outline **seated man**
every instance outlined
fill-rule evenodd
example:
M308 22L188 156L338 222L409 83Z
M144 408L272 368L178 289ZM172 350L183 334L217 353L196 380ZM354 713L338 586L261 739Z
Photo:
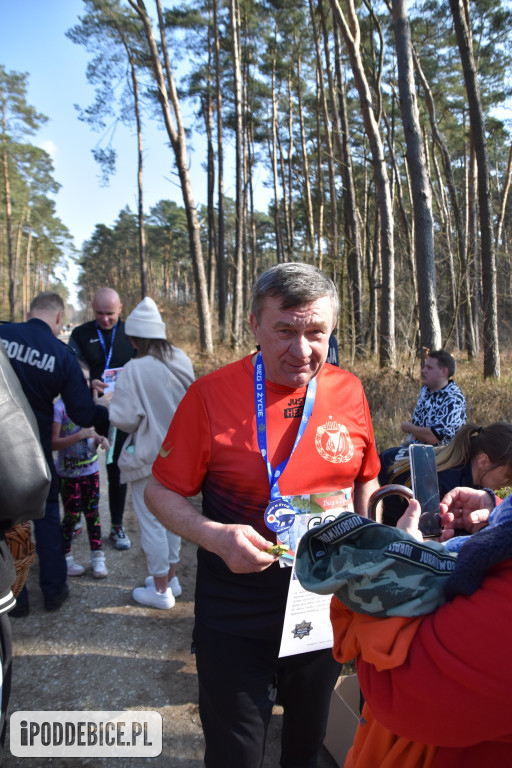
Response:
M422 387L410 422L402 422L401 429L407 436L400 446L387 449L381 453L381 470L379 474L379 481L382 486L389 482L388 469L395 461L408 457L408 448L411 443L418 443L434 445L449 444L457 431L466 423L466 402L463 394L452 378L455 372L455 359L444 350L431 351L421 370Z

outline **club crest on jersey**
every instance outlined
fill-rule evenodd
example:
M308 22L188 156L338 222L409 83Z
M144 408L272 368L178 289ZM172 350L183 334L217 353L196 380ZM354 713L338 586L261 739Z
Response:
M332 463L344 463L349 461L352 457L354 453L354 447L348 431L345 425L329 420L323 425L317 427L315 438L315 445L317 450L321 457Z

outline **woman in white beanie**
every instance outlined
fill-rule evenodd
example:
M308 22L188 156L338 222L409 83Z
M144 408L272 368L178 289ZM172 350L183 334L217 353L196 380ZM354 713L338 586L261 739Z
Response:
M182 590L176 572L181 543L181 538L166 529L149 511L144 502L144 491L152 470L152 465L159 451L177 406L194 378L193 366L187 355L166 340L166 329L156 304L151 298L145 297L126 319L124 331L137 351L137 356L125 365L117 380L109 411L110 423L129 434L118 461L121 474L121 482L130 482L132 500L140 525L142 547L146 555L149 574L144 587L134 588L133 597L136 602L157 608L168 609L173 607Z

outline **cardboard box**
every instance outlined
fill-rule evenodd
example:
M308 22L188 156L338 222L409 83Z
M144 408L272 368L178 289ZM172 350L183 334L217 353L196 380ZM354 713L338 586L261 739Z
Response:
M324 745L338 765L343 768L348 751L352 745L359 720L360 690L356 673L344 676L340 676L332 694L326 736L324 740Z

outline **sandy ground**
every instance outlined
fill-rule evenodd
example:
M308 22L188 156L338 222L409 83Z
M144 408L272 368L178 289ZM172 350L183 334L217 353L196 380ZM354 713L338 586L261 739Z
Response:
M134 768L145 765L161 768L199 768L203 763L203 740L197 704L197 685L194 658L190 652L195 572L195 547L184 541L179 572L183 593L172 610L164 611L140 606L131 599L132 588L143 585L147 573L145 557L140 547L139 530L129 494L125 517L125 528L132 542L132 548L121 553L108 543L109 517L106 501L106 483L102 467L101 517L105 551L109 576L101 580L92 579L87 535L85 531L74 541L73 552L76 560L86 566L86 575L69 579L70 597L58 612L46 612L38 585L37 562L33 565L27 582L30 596L30 615L25 618L12 619L14 652L13 681L9 713L22 710L157 710L163 716L163 752L158 758L87 758L16 758L10 754L8 733L3 766L7 768L73 768L110 765ZM276 707L272 721L263 768L275 768L279 765L280 709ZM317 768L335 768L336 764L324 748Z

